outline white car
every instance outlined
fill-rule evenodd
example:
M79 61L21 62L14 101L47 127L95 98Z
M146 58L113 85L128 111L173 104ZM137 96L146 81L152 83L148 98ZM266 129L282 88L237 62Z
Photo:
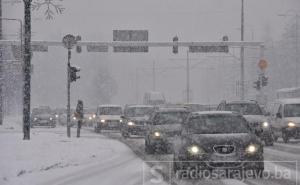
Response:
M296 138L296 139L300 138L300 98L298 99L280 99L276 101L272 104L270 112L271 114L271 120L273 125L276 138L277 139L278 137L282 137L284 142L286 143L288 142L290 138Z
M121 128L121 125L123 121L121 117L122 117L123 113L122 111L122 107L118 105L101 105L97 108L97 112L96 114L97 120L94 128L97 133L100 133L102 129L103 130L118 130L118 132Z

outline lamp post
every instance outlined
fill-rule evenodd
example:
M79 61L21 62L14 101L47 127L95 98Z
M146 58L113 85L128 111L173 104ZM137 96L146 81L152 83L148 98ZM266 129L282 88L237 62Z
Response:
M23 52L24 64L23 68L24 76L23 99L23 124L24 140L30 140L30 103L31 97L30 92L31 94L31 72L30 74L31 68L31 17L31 4L32 0L23 0L24 4L24 54Z
M241 100L244 100L245 98L245 82L244 75L245 77L244 66L244 46L242 46L240 51L241 69L240 68L241 72L241 76L240 78L241 88L240 86L241 94ZM241 0L241 41L244 41L244 0Z
M298 81L298 73L299 57L299 53L298 55L299 48L298 39L299 41L298 34L299 36L298 31L299 31L298 28L298 19L300 15L297 13L293 13L295 14L278 14L278 16L286 17L289 16L295 16L296 21L295 32L296 32L295 35L296 39L295 37L296 44L295 44L296 46L295 47L296 53L295 51L296 55L295 54L296 58L296 62L295 69L296 70L295 75L296 80L295 83L297 88L299 84Z

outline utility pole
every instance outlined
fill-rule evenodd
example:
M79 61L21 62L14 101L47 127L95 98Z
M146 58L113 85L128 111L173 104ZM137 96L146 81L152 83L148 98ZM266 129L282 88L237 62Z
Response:
M3 52L2 54L3 50L3 46L1 46L0 49L0 125L4 124L3 123L4 114L3 113L3 62L2 58ZM1 41L3 39L2 34L3 36L2 23L2 19L0 19L0 39ZM0 17L2 17L2 0L0 0Z
M30 104L31 94L30 96L31 90L31 75L30 70L31 72L31 38L31 4L32 0L23 0L24 4L24 23L25 21L24 29L25 27L24 34L24 56L23 54L24 60L24 64L23 68L24 76L23 100L23 124L24 140L30 140Z
M189 50L187 50L187 54L186 65L186 94L187 92L186 97L186 103L189 103L190 101L190 69L189 54Z
M296 67L295 65L296 69L296 86L297 88L299 84L298 81L299 83L298 75L299 71L298 73L299 58L299 54L298 53L299 49L298 51L299 46L298 41L299 40L298 35L299 35L298 30L298 16L300 15L296 14L295 17L296 15L296 40L295 38L296 42Z
M153 79L153 87L152 88L154 92L156 89L156 68L155 70L156 64L154 59L153 61L152 71Z
M241 91L240 89L241 93L241 100L244 100L245 98L245 79L244 62L244 46L241 46L240 54L241 64L241 75L240 79L241 87L240 85ZM244 0L241 0L241 41L244 41Z

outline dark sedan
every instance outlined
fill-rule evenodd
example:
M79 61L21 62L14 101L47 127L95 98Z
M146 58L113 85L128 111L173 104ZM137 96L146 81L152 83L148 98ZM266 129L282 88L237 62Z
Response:
M204 112L192 113L187 120L183 127L182 135L176 143L175 141L174 165L173 165L175 173L181 177L184 175L188 175L196 171L199 176L203 175L203 172L212 172L215 170L234 171L241 172L244 170L249 170L257 175L261 176L264 169L263 146L261 142L251 131L246 120L240 115L230 112L214 111L216 112Z

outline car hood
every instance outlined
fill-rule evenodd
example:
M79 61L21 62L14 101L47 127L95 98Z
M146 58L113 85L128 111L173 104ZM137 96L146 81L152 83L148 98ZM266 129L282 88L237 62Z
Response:
M149 117L148 116L145 116L141 117L129 117L128 119L132 121L148 121L149 119Z
M235 133L231 134L192 134L186 137L188 143L191 144L196 144L209 150L210 148L211 150L212 145L234 145L239 147L246 146L251 143L257 143L259 142L255 136L249 133Z
M109 120L120 120L121 119L121 115L100 115L100 117L99 115L100 119Z
M34 115L33 118L44 119L50 119L51 116L52 118L52 115L50 114L40 114L38 115Z
M244 118L250 123L261 123L268 120L267 117L266 117L263 115L243 115Z
M180 125L182 124L165 124L163 125L154 125L152 126L152 130L155 130L163 132L170 132L181 131L182 126Z

